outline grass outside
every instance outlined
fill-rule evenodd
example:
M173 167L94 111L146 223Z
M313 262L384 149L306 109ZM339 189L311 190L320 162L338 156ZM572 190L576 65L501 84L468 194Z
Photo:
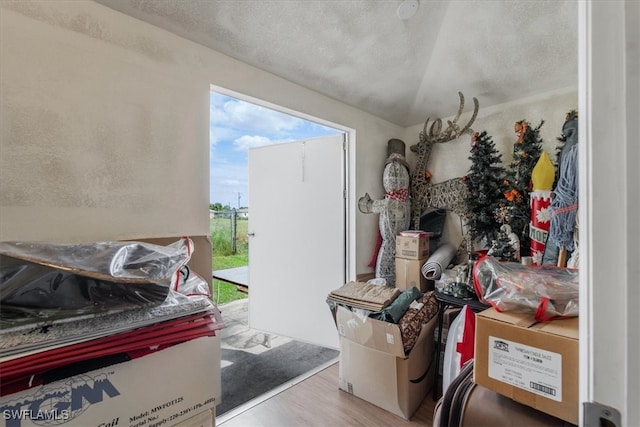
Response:
M233 253L232 234L232 222L230 217L217 217L210 220L210 230L213 247L213 269L216 270L237 267L248 266L248 239L247 235L248 227L248 220L244 219L238 218L236 224L236 254ZM218 280L213 280L213 300L218 306L239 299L247 298L247 294L238 291L235 285Z

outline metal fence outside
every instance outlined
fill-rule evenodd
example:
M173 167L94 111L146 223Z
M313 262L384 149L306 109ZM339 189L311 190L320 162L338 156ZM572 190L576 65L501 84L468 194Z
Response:
M248 235L247 237L249 214L248 209L232 209L234 210L215 211L210 209L210 228L214 253L222 254L228 252L232 254L244 253L248 251Z

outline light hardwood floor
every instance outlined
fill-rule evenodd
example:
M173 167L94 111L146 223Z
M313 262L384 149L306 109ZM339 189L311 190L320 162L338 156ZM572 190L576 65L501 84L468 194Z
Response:
M435 403L430 392L410 421L406 420L345 392L338 389L338 363L336 362L323 370L235 416L223 420L216 424L225 427L247 427L251 426L278 427L347 426L432 426L432 420Z

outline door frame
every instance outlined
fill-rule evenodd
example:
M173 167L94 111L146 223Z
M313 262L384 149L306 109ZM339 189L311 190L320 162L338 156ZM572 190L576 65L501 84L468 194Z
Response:
M580 245L580 404L593 403L610 407L619 413L622 425L631 425L640 419L640 409L637 403L640 393L640 367L636 360L640 349L639 315L640 293L636 282L640 274L640 251L636 240L640 232L638 221L640 214L640 173L638 169L640 154L636 138L632 141L640 110L637 94L640 86L638 77L640 57L637 41L639 33L637 23L640 16L640 5L633 1L607 2L588 1L578 3L579 118L579 135L581 147L579 151ZM580 408L580 425L592 426L599 424L585 417L584 408ZM604 409L598 414L607 420L610 413Z
M345 151L344 155L345 161L344 165L346 198L345 205L345 281L350 281L355 280L356 274L356 223L357 203L355 194L356 182L356 161L355 157L356 139L356 130L347 126L304 113L232 90L212 84L211 83L210 90L231 97L277 111L309 121L336 129L345 133Z

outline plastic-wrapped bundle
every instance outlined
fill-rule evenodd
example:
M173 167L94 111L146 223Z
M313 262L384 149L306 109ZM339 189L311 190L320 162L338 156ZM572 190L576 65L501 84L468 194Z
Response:
M499 311L511 311L523 313L533 313L537 321L545 321L557 317L574 317L579 315L579 283L578 270L548 266L546 265L530 267L514 262L500 262L492 256L485 256L477 261L474 266L474 285L478 296L481 301L492 306Z
M168 246L162 246L140 242L100 242L89 244L69 244L26 242L0 242L0 324L5 326L28 321L69 317L78 315L119 311L162 304L169 293L172 281L176 280L180 269L189 261L193 246L192 240L184 238Z

